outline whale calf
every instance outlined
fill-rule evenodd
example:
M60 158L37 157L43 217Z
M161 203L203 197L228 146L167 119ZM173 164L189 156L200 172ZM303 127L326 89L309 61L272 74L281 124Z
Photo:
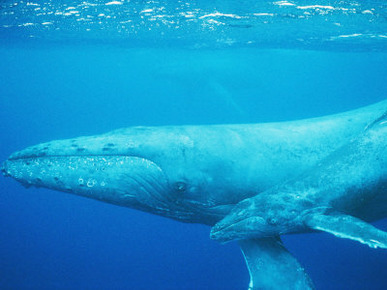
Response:
M286 249L281 241L280 235L318 231L324 231L339 237L355 240L374 248L387 249L387 233L375 228L369 222L387 217L387 139L387 100L379 103L352 111L324 117L289 122L231 125L144 127L134 127L118 130L101 135L53 141L33 146L12 154L3 164L1 170L3 175L12 177L25 186L45 187L144 211L175 219L183 222L200 223L212 226L211 238L223 242L238 240L250 274L249 289L313 289L313 284L303 267Z

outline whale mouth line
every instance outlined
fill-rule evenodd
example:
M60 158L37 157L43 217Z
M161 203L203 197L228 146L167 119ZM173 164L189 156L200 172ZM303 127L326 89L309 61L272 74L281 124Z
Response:
M152 165L153 167L162 172L162 170L159 166L149 159L138 155L120 154L111 154L107 153L99 154L66 154L44 155L38 153L34 154L16 156L12 156L2 163L0 167L0 171L3 176L7 177L11 176L18 180L22 178L29 179L32 171L39 167L39 172L42 171L46 174L48 170L55 168L58 170L65 170L70 169L70 171L91 169L95 171L99 170L104 171L109 167L112 172L111 168L116 167L126 171L131 166L140 166L144 168L147 168ZM21 177L21 172L28 172L29 176L25 176Z
M112 153L112 154L107 153L99 154L56 154L50 155L42 153L36 153L38 154L33 154L25 156L17 156L13 157L11 156L5 161L13 161L24 160L33 159L54 158L77 158L75 157L82 158L105 157L127 157L140 158L150 160L147 158L139 155L123 154Z
M233 222L231 223L225 223L221 221L216 224L216 225L212 227L210 234L211 239L216 240L229 240L234 239L229 237L230 233L234 232L233 228L237 227L242 224L248 218L244 218Z
M237 240L244 239L246 235L251 234L257 235L261 237L265 235L265 231L263 229L259 228L259 224L262 224L264 221L263 217L252 216L248 217L244 217L238 218L234 220L224 220L219 221L216 225L212 227L210 235L211 239L225 242L233 240ZM224 219L228 219L227 217Z

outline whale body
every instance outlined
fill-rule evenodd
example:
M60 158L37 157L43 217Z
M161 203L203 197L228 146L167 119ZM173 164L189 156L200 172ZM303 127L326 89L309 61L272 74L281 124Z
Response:
M52 141L27 148L13 154L3 163L1 171L6 176L11 176L25 186L45 187L144 211L175 219L183 222L200 223L212 226L211 238L223 242L238 240L245 258L251 278L249 289L312 289L313 284L300 264L284 247L279 236L283 234L325 231L340 237L355 240L374 248L387 248L387 234L367 223L387 217L387 113L387 100L361 109L334 115L304 120L276 123L228 125L149 127L133 127L114 131L102 135Z

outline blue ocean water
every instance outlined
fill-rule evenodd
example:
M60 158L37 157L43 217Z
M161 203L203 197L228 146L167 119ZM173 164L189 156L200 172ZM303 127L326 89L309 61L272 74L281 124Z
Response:
M13 152L41 142L107 132L114 129L136 125L163 125L249 123L292 120L336 113L375 103L386 98L387 86L387 53L385 7L383 1L346 2L312 1L245 2L239 1L98 1L81 2L45 1L43 5L37 2L3 1L0 11L0 160L4 160ZM237 243L222 245L209 239L209 226L181 223L157 216L45 189L24 188L14 181L0 176L0 289L247 289L249 277ZM284 236L285 244L307 270L318 289L387 289L387 254L385 250L374 250L360 244L325 234ZM374 224L387 231L387 219Z

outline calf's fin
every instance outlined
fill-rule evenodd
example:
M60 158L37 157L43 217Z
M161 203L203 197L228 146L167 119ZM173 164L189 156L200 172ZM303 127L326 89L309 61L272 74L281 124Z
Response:
M330 212L328 213L317 213L309 214L306 216L304 221L305 225L312 229L328 232L340 238L346 238L360 242L369 246L372 248L387 248L387 232L381 230L362 220L352 216L336 212Z

